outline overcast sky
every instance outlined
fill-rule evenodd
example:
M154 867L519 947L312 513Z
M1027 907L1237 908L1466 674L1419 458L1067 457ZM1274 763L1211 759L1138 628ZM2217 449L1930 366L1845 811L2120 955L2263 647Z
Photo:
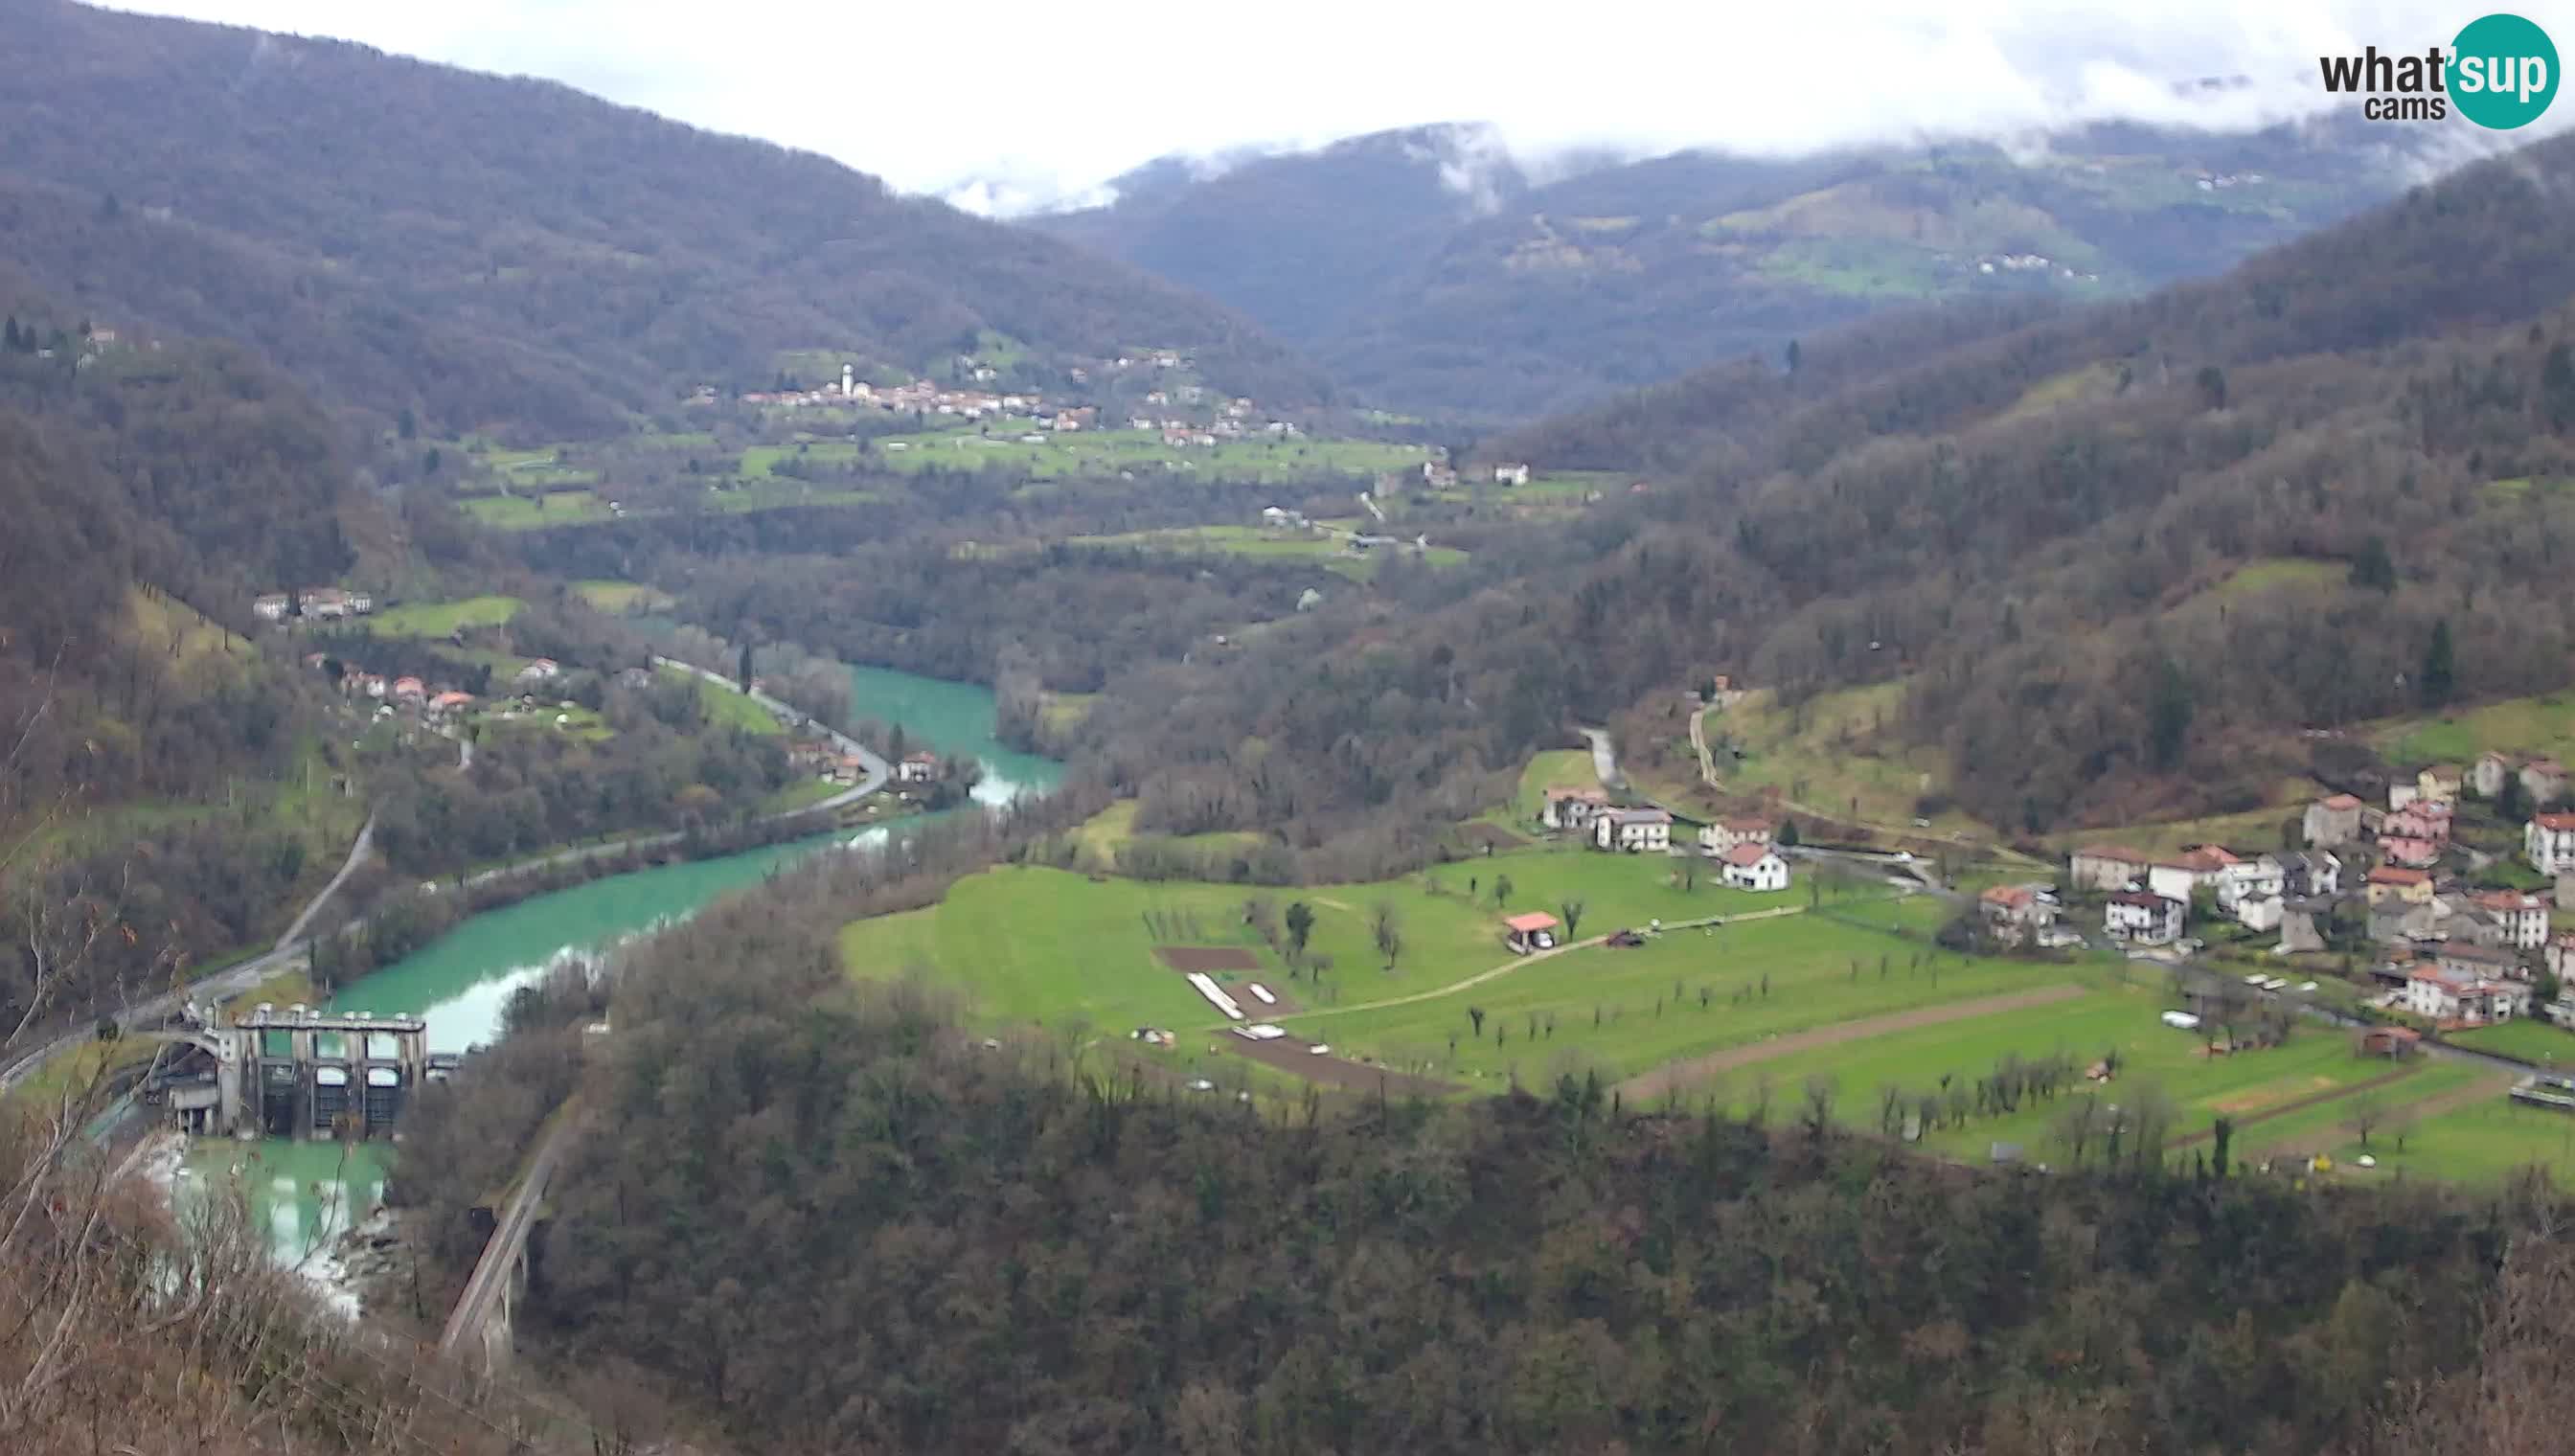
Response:
M1658 153L1695 145L1774 152L1932 132L1992 132L2108 115L2242 125L2325 106L2314 57L2369 45L2408 52L2443 43L2487 7L2402 0L1825 0L1634 5L1503 0L1310 0L1291 6L1137 0L1111 5L785 0L735 6L703 0L143 0L130 8L340 39L483 70L543 76L693 123L818 150L911 189L994 211L1078 193L1158 155L1315 144L1371 130L1436 121L1491 121L1514 156L1533 164L1580 146ZM2222 103L2174 101L2171 81L2242 74L2258 84ZM2575 0L2516 5L2553 33L2575 65ZM2561 98L2544 121L2552 130L2575 118L2575 98Z

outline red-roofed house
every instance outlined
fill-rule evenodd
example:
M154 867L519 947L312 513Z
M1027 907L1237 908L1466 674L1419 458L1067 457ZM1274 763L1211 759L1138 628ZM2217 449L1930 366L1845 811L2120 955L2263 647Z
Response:
M1697 837L1701 851L1711 856L1721 856L1738 845L1748 843L1766 844L1772 842L1775 830L1774 820L1758 815L1736 815L1721 818L1700 828Z
M896 776L902 782L923 782L936 778L938 769L938 760L935 754L925 751L916 751L906 755L897 766Z
M1721 856L1721 877L1727 885L1748 890L1766 892L1787 889L1791 877L1787 861L1767 843L1747 842L1736 844Z
M402 677L395 680L391 689L391 696L398 702L420 702L426 695L425 686L421 680L415 677Z
M2430 838L2408 835L2391 835L2380 838L2379 845L2381 852L2389 862L2397 865L2418 868L2427 868L2437 863L2442 851L2440 842Z
M2132 882L2145 877L2151 860L2149 856L2124 846L2113 844L2098 844L2077 848L2069 858L2069 878L2074 887L2112 891L2124 889Z
M2529 862L2543 873L2554 875L2575 869L2575 812L2553 812L2536 815L2527 823L2525 833L2525 852Z
M2149 887L2157 894L2186 902L2198 888L2215 886L2229 867L2239 862L2239 857L2217 845L2195 845L2179 854L2157 859L2148 868Z
M2142 944L2162 944L2180 938L2187 908L2181 901L2149 891L2123 890L2110 895L2105 909L2104 929L2111 938Z
M2310 847L2329 847L2354 841L2361 836L2364 803L2357 797L2347 793L2338 793L2311 803L2306 809L2302 826L2305 843Z
M2439 1022L2457 1024L2485 1024L2527 1014L2531 998L2530 986L2521 982L2491 978L2466 970L2435 964L2417 965L2407 979L2406 992L2408 1009Z
M1531 912L1504 917L1502 923L1505 928L1505 941L1514 952L1521 953L1554 947L1555 943L1554 931L1559 923L1555 917L1541 912Z
M1984 920L1995 936L2006 943L2017 944L2034 932L2048 928L2056 919L2056 907L2037 884L1992 885L1979 895L1979 908Z
M1558 786L1545 789L1540 819L1547 827L1580 830L1587 829L1592 817L1608 806L1608 795L1598 787Z
M2506 780L2515 774L2518 766L2509 756L2498 751L2488 750L2480 755L2470 766L2466 780L2482 798L2493 799L2500 795Z
M2425 870L2389 865L2382 865L2370 870L2365 877L2367 903L2376 906L2391 900L2414 905L2429 904L2433 896L2433 877Z
M2549 908L2547 902L2535 895L2515 890L2493 890L2473 895L2473 904L2495 916L2503 926L2507 944L2521 951L2538 950L2547 942L2549 927Z

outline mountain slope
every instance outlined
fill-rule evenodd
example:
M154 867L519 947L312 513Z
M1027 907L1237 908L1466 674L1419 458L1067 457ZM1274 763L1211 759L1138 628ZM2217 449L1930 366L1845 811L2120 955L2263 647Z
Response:
M1212 173L1173 159L1150 164L1110 183L1117 200L1106 207L1032 219L1037 229L1129 261L1241 308L1284 337L1312 343L1330 339L1349 326L1350 314L1381 299L1411 275L1420 257L1440 247L1448 235L1527 190L1527 184L1487 127L1441 126L1371 134L1309 153L1243 159Z
M1477 541L1474 573L1406 582L1385 619L1341 613L1282 631L1220 669L1175 671L1110 695L1084 726L1097 750L1148 765L1140 823L1175 803L1259 802L1256 780L1210 760L1207 744L1276 744L1261 773L1302 782L1311 833L1362 832L1558 740L1569 724L1607 721L1721 672L1772 694L1781 710L1874 689L1830 752L1839 760L1873 757L1994 826L2026 832L2254 808L2288 775L2317 772L2359 783L2370 765L2326 762L2297 730L2562 689L2575 674L2575 602L2563 589L2575 526L2575 261L2558 242L2575 222L2575 139L2555 139L2485 164L2211 280L2093 309L1894 317L1812 340L1797 371L1743 364L1495 442L1489 453L1547 467L1649 465L1654 484L1529 541ZM1625 746L1648 758L1680 737L1668 715L1638 719Z
M1018 341L1044 370L1145 345L1194 349L1215 383L1290 404L1316 396L1320 378L1242 319L1165 282L933 202L895 196L880 182L813 155L699 131L546 83L478 75L337 44L95 10L52 0L4 0L13 64L0 70L0 234L41 285L104 319L245 339L326 392L388 413L408 403L444 429L512 421L555 433L599 428L701 379L766 382L788 351L833 351L880 370L921 372L989 330Z
M1306 155L1271 158L1180 187L1163 178L1133 203L1033 223L1205 289L1312 353L1347 387L1385 405L1495 418L1538 413L1747 353L1776 358L1789 340L1910 303L2037 294L2082 303L2209 273L2385 198L2428 167L2411 135L2322 123L2239 136L2100 125L2010 150L1971 142L1777 160L1693 152L1591 170L1533 187L1472 127L1383 134Z

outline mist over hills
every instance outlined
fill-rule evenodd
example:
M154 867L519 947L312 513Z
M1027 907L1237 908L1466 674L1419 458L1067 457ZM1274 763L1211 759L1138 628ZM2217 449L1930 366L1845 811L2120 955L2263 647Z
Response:
M1313 151L1219 164L1166 160L1116 181L1114 204L1026 220L1029 226L1146 267L1238 307L1320 362L1352 393L1389 408L1488 419L1527 417L1748 353L1776 356L1790 339L1894 308L1999 295L2088 303L2210 273L2390 197L2456 158L2459 140L2433 128L2408 130L2322 120L2235 134L2111 123L2013 142L1934 143L1780 158L1693 151L1638 160L1561 159L1534 180L1487 126L1437 126L1374 134Z

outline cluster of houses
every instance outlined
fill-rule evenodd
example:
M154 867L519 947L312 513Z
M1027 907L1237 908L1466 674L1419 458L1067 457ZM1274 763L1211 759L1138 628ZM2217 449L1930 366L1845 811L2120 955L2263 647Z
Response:
M2112 845L2088 845L2071 855L2068 877L2077 888L2105 891L2103 929L2113 940L2139 945L2169 944L2184 934L2194 894L2207 890L2219 912L2256 931L2280 931L2280 953L2323 949L2316 923L2351 895L2365 908L2369 937L2390 951L2374 971L2392 1003L2443 1024L2480 1024L2532 1014L2538 975L2575 979L2575 933L2552 929L2551 910L2575 898L2575 811L2534 812L2523 825L2523 855L2531 867L2555 880L2550 893L2462 885L2443 872L2464 791L2498 802L2512 785L2537 804L2563 801L2569 784L2557 760L2486 753L2467 768L2433 765L2391 784L2384 809L2344 792L2314 800L2301 815L2302 851L2242 855L2216 845L2194 845L2172 854L2148 855ZM2575 997L2562 994L2543 1010L2554 1020L2575 1025ZM2369 866L2349 885L2338 850L2362 856ZM2009 912L1988 891L1988 917Z
M837 744L827 738L800 738L790 743L788 757L791 768L826 778L838 784L854 785L865 779L867 769L864 760L855 754L843 752ZM915 784L931 782L940 775L940 759L930 751L912 751L894 763L892 776L896 782Z
M1430 490L1453 488L1460 483L1460 472L1447 463L1445 452L1439 452L1410 471L1394 473L1380 478L1380 490L1391 491L1415 482ZM1531 478L1530 466L1519 462L1499 462L1487 467L1490 482L1504 486L1526 486ZM1480 470L1474 479L1486 479Z
M252 600L253 615L263 622L281 623L292 613L310 620L339 620L371 613L375 605L371 593L334 587L309 587L293 593L279 592L259 595Z
M1603 789L1587 786L1555 786L1545 791L1539 816L1544 826L1581 835L1598 851L1643 853L1689 853L1690 847L1673 843L1674 815L1658 807L1616 807ZM1697 829L1695 847L1697 854L1718 861L1720 881L1729 886L1763 892L1786 890L1792 877L1789 862L1775 844L1776 821L1756 814L1722 817Z

